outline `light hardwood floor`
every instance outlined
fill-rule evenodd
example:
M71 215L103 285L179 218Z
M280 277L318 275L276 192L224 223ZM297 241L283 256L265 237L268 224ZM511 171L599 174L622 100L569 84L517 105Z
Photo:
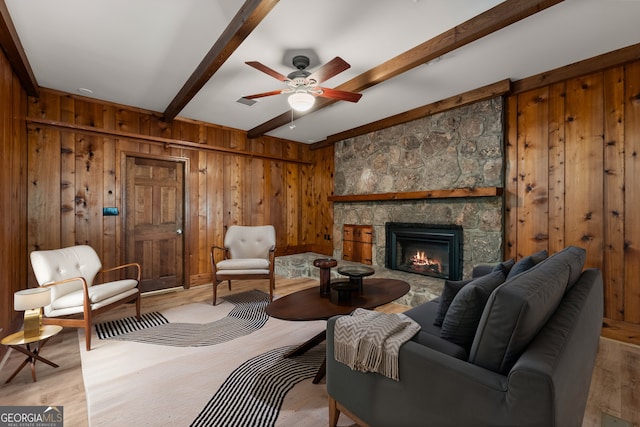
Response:
M58 369L38 362L36 367L37 381L32 381L29 368L25 367L10 383L0 386L0 405L41 405L64 406L64 425L71 427L88 426L86 404L80 359L78 337L75 329L66 328L43 347L42 355L58 364ZM600 347L594 372L583 427L601 427L603 412L630 422L632 426L640 427L640 347L601 337ZM212 296L211 285L204 285L187 290L144 296L142 302L143 312L160 311L168 307L197 302L211 303ZM278 278L276 285L276 295L284 295L313 286L318 286L318 281L310 279L292 279ZM23 355L15 351L10 351L1 364L0 379L3 383L24 359ZM126 306L100 316L95 321L100 322L134 315L134 307ZM269 289L266 281L262 284L252 281L238 281L233 284L233 293L249 289ZM386 312L403 312L407 307L392 303L378 308ZM221 297L229 293L225 284L218 287L218 296Z

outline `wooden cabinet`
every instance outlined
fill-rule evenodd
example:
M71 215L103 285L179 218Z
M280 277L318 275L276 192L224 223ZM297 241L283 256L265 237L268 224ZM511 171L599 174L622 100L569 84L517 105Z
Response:
M372 263L373 226L367 225L353 225L345 224L343 231L343 259L371 265Z

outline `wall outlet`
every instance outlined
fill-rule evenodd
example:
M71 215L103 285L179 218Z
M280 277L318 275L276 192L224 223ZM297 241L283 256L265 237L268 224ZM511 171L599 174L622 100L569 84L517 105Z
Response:
M632 423L630 422L614 416L603 412L602 415L602 420L601 427L634 427Z

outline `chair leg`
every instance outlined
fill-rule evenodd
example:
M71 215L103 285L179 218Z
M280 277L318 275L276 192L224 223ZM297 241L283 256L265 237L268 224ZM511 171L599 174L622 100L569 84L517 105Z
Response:
M85 315L85 320L84 324L86 343L86 350L89 351L91 350L91 335L92 331L91 322L91 316L89 315Z
M215 279L213 282L213 306L217 305L216 304L217 296L217 288L219 281L218 283Z
M136 299L136 315L137 321L141 321L141 296L139 292L138 295Z
M275 287L275 278L272 276L271 276L269 284L270 298L270 302L274 301L273 300L273 296Z

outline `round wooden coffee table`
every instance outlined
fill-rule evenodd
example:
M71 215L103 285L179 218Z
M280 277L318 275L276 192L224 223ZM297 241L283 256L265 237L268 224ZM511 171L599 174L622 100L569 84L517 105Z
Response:
M290 321L302 321L325 320L337 315L347 315L357 308L372 309L393 301L401 297L409 291L410 287L408 283L400 280L392 279L373 279L364 279L362 292L353 294L348 305L340 305L332 303L330 298L321 295L315 287L303 290L282 297L267 305L266 312L269 316ZM302 354L320 343L326 339L326 330L325 330L286 354L285 357L291 357ZM326 366L324 361L313 381L314 385L324 377Z

